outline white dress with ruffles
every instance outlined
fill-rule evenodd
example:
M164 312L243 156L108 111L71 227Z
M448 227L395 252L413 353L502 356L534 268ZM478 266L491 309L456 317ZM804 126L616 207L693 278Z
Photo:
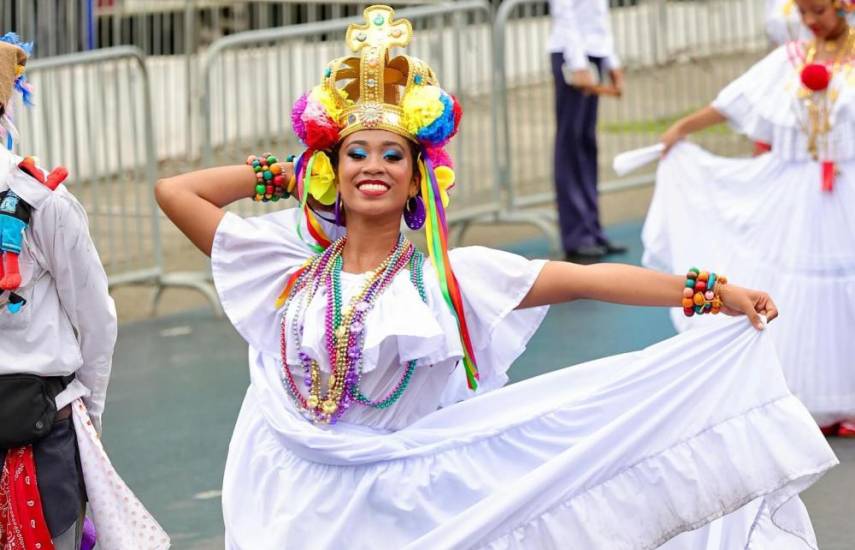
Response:
M378 397L396 385L406 360L419 363L408 389L396 404L382 411L353 406L336 426L314 425L297 412L282 382L278 315L274 303L288 276L312 254L295 233L298 208L246 220L228 213L217 230L212 253L213 277L227 316L249 344L250 384L231 440L224 478L223 503L227 549L257 550L290 548L419 549L532 549L567 548L613 550L663 547L667 549L816 548L812 527L797 495L837 461L801 403L788 392L768 339L739 318L715 331L693 331L638 352L601 359L504 387L506 373L544 317L547 308L515 310L539 274L544 263L481 247L455 249L449 254L461 287L483 388L473 397L441 408L442 403L463 386L463 374L455 367L462 355L456 324L444 301L430 262L425 264L426 305L403 272L380 297L366 319L365 371L360 385L368 397ZM322 292L309 307L301 343L290 342L329 370L322 340L324 297ZM365 275L342 274L343 303L361 288ZM302 367L292 366L293 375L301 376Z
M642 234L645 266L680 274L692 266L720 271L741 285L768 290L778 305L782 316L769 327L789 387L822 425L855 418L855 340L849 333L855 321L855 71L837 73L830 87L838 95L831 114L830 153L838 171L832 192L821 190L821 164L810 157L798 99L799 75L793 61L793 52L804 46L792 42L777 49L724 89L712 104L739 131L754 139L772 144L771 152L755 158L720 158L688 142L677 144L659 165L654 196ZM713 317L686 319L678 309L671 314L678 331L722 321Z

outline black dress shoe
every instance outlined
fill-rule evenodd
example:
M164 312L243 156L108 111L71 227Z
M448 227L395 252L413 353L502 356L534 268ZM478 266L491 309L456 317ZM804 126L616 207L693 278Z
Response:
M604 246L596 245L590 245L588 246L584 246L566 253L566 261L583 264L595 263L602 259L607 254L607 250Z
M628 252L628 247L624 245L607 241L606 241L600 245L605 251L605 254L609 255L618 254L624 254Z

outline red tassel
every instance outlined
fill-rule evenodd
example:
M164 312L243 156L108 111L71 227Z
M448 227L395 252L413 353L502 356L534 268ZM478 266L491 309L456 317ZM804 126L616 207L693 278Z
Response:
M836 164L832 161L822 161L822 190L825 192L832 192L833 190L836 174Z
M36 166L34 157L27 157L18 164L19 168L38 181L47 187L52 191L67 178L68 172L66 168L60 166L52 170L46 179L41 169Z

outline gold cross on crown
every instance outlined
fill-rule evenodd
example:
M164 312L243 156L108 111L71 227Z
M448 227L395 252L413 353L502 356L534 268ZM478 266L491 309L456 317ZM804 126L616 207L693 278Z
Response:
M408 45L412 37L412 28L410 22L404 18L393 22L394 11L391 7L382 5L374 5L366 8L363 13L366 24L353 24L348 27L345 39L347 45L353 52L358 53L367 46L387 50L395 46L404 47Z

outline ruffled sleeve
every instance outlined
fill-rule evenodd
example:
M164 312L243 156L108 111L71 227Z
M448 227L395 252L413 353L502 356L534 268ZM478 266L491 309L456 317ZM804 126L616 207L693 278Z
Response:
M528 341L540 325L549 307L541 307L516 310L518 305L528 293L546 262L545 260L530 260L511 253L482 247L464 247L450 251L451 263L461 288L465 313L480 374L480 392L502 387L508 381L507 370L525 349ZM454 372L453 385L448 388L443 399L445 403L465 397L465 380L462 372ZM433 267L426 269L425 277L436 277Z
M712 107L726 117L735 130L753 139L772 143L775 139L775 135L783 129L790 130L798 127L798 122L793 113L791 105L794 95L792 86L796 85L796 72L790 59L801 45L795 42L786 44L776 49L723 89L712 103Z
M279 355L279 334L277 313L275 303L290 274L302 265L314 253L296 232L301 213L297 207L257 217L243 218L228 212L220 222L215 235L211 256L211 261L214 283L224 310L230 321L243 338L254 348L266 354Z

